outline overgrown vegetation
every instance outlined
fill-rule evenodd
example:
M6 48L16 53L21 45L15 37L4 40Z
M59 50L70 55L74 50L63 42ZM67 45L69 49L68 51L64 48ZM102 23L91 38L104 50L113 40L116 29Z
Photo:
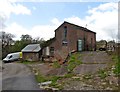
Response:
M73 54L70 58L69 62L68 63L68 67L67 65L68 72L72 72L74 68L78 65L82 64L81 60L77 58L80 58L81 57L80 53L75 53L77 54Z
M104 70L102 69L101 68L98 72L100 78L102 78L102 79L108 76L107 72Z
M62 66L58 63L60 62L54 61L53 63L53 67L56 68L60 68Z
M39 74L35 76L38 83L40 83L48 81L52 81L52 83L48 85L51 87L56 88L60 89L59 90L63 89L64 84L62 83L63 84L58 83L58 80L60 80L64 78L70 78L75 75L72 73L65 74L64 76L44 76L39 73Z
M35 76L38 83L49 81L49 78L46 77L40 74L39 74Z
M52 83L48 85L51 87L56 88L58 88L59 90L63 89L63 85L62 85L56 82L59 80L65 77L57 76L44 76L40 74L39 74L35 76L37 77L36 78L37 82L42 83L40 82L52 81Z
M68 73L66 74L62 77L66 78L70 78L75 75L72 73Z
M87 80L92 78L92 75L91 74L87 74L83 76L84 79L88 79Z
M21 60L20 63L27 64L35 64L44 63L41 61L31 61L25 60Z
M113 55L112 59L113 59L114 62L115 60L115 69L112 71L118 76L120 76L120 57L117 55Z

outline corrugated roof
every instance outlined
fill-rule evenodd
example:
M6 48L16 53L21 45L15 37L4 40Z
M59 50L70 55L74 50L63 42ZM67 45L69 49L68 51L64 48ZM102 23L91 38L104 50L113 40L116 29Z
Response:
M41 50L40 45L41 44L31 44L27 45L24 49L23 47L22 52L39 52Z

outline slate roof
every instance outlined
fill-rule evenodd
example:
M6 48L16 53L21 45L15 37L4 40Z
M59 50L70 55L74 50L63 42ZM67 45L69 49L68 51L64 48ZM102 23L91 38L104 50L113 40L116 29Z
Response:
M61 24L55 31L57 31L60 27L66 23L79 28L80 29L84 30L85 31L91 32L95 34L97 33L95 32L94 32L84 27L76 25L77 24L70 23L66 21L63 21L65 22Z
M40 44L31 44L27 45L24 49L23 47L22 52L39 52L41 49Z

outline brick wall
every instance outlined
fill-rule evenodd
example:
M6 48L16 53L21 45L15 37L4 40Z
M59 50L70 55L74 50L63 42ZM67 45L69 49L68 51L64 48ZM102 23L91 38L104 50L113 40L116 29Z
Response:
M55 53L58 53L59 55L60 57L61 55L60 59L63 55L64 56L66 57L70 51L77 51L78 48L77 47L78 38L79 39L83 40L83 50L92 50L96 48L96 35L95 33L90 31L90 32L85 28L77 26L76 25L65 22L63 24L58 27L55 31L55 41L50 45L48 46L50 47L54 47ZM67 35L65 41L67 41L67 45L64 46L62 43L64 39L64 29L66 25L67 29Z
M96 47L96 34L95 33L83 30L78 27L75 26L67 23L64 23L64 25L60 26L55 32L56 41L54 43L55 50L62 50L62 46L63 48L62 44L64 31L64 26L67 26L67 35L66 39L68 43L67 46L68 47L67 50L68 52L73 50L77 50L77 43L78 39L84 40L83 41L83 50L93 50L94 49L95 51Z
M39 53L34 53L30 52L32 53L28 52L30 53L24 52L23 51L22 56L23 60L34 61L39 61L40 60L39 55Z

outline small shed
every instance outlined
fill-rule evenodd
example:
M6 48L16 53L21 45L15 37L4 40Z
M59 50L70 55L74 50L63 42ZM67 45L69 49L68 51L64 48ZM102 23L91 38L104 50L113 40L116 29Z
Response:
M39 61L40 59L40 57L42 53L41 49L40 44L30 44L28 45L24 48L22 50L22 56L23 60L34 61Z

